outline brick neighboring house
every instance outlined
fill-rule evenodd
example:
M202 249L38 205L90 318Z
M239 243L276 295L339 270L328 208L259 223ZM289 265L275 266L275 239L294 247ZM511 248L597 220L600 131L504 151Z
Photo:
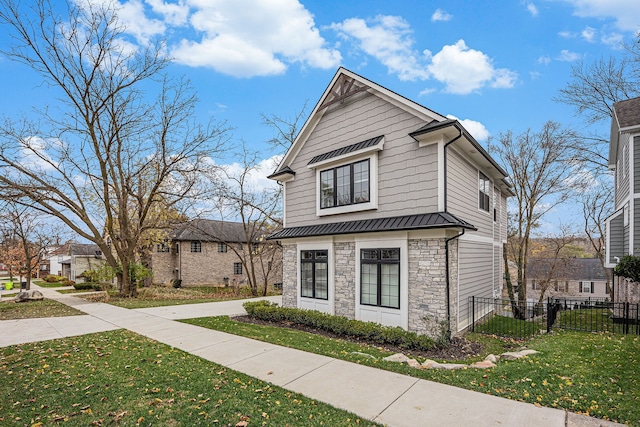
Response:
M601 299L610 298L610 284L598 258L575 258L559 259L554 269L553 264L554 260L546 258L531 258L527 267L527 296L531 299L538 300L545 281L550 280L544 296L549 297L586 298ZM549 275L549 270L553 268L554 272Z
M68 242L56 249L51 251L47 256L49 263L49 272L52 274L66 277L71 280L77 282L83 282L84 278L79 276L84 272L90 270L95 270L104 266L106 262L101 251L97 245L93 244L84 244Z
M283 306L299 307L402 328L431 335L440 334L442 324L456 334L470 325L469 297L499 297L503 279L502 252L507 236L506 199L512 194L506 173L458 121L437 113L344 68L339 68L275 172L268 177L282 183L284 188L284 229L269 238L281 241L283 248Z
M282 256L281 248L273 242L247 244L243 224L236 222L202 219L196 219L181 226L171 233L167 242L157 244L152 252L151 263L154 283L168 284L174 279L182 280L182 286L199 285L248 285L246 265L249 261L249 251L253 250L258 286L262 286L266 275L268 285L280 284L282 280L281 272ZM237 250L246 261L244 266ZM259 253L268 254L261 257Z

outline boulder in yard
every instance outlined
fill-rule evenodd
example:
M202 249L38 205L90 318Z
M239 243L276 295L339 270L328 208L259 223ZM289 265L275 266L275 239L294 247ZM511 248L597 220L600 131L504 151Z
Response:
M28 291L22 291L18 294L15 296L14 301L17 302L23 302L30 301L43 300L44 298L43 294L40 291L36 290L30 290Z

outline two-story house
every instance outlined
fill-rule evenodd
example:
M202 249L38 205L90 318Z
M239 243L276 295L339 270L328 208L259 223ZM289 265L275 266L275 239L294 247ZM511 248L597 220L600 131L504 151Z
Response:
M527 276L527 296L537 301L544 289L544 297L579 299L605 300L610 298L610 284L606 272L603 268L599 258L562 258L558 259L548 258L529 258L526 270Z
M201 285L217 285L238 286L247 284L248 267L253 263L257 281L259 286L266 282L269 287L281 283L281 269L282 255L280 247L271 242L265 242L257 238L252 242L247 242L244 224L237 222L203 219L195 219L179 226L169 234L167 241L156 244L151 254L151 265L154 283L168 284L174 279L179 279L184 286Z
M614 268L620 259L626 255L640 255L640 97L614 103L613 108L609 153L609 168L614 171L614 212L606 221L606 258L605 267ZM640 292L638 284L630 284L626 280L615 277L613 287L615 301L640 303Z
M341 67L321 97L276 171L270 176L284 185L284 229L269 238L281 241L283 249L283 305L311 309L402 328L421 333L434 334L445 324L454 333L469 327L468 297L500 297L503 276L502 249L506 239L506 198L512 194L504 171L458 121L450 119Z

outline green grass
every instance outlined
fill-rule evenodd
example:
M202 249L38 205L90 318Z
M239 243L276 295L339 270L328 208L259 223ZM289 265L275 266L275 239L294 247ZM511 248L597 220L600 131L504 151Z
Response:
M611 309L593 308L585 308L587 309L566 310L558 313L558 317L553 327L572 330L577 330L597 332L610 332L623 333L625 325L618 323L614 323L612 317L613 313ZM630 324L628 327L631 334L636 334L637 330L637 325Z
M241 288L239 294L235 294L232 288L214 287L210 286L194 287L188 287L176 289L170 287L155 286L151 287L138 289L138 298L122 298L118 296L117 290L109 290L109 298L102 301L120 307L132 309L176 305L213 302L249 298L251 295L248 288ZM88 299L93 299L93 297L88 297Z
M537 336L526 342L526 347L538 350L540 354L515 361L501 361L496 368L484 370L469 369L449 371L445 370L421 370L395 363L379 360L390 353L376 347L352 343L274 326L253 325L235 321L226 317L210 318L190 319L185 322L353 362L494 395L544 406L564 409L597 417L640 426L640 337L635 336L562 331ZM479 340L488 347L483 355L463 361L467 363L483 358L490 352L497 354L506 351L504 345L513 346L519 344L512 340L502 340L478 334L469 334L470 339ZM359 355L352 352L367 353L377 359Z
M304 426L309 425L342 426L375 425L349 413L206 361L197 357L124 330L115 331L10 347L0 349L0 373L3 379L0 383L0 424L4 426L39 426L48 425L83 426L97 425L158 426L234 426L245 420L248 426Z
M481 333L492 334L505 337L509 337L519 339L530 338L537 334L542 330L546 331L546 321L544 321L540 318L533 321L526 321L503 316L495 315L483 322L475 325L475 332Z
M61 282L53 282L51 283L40 280L34 280L32 283L36 284L38 286L48 288L53 288L69 286L69 285L62 284Z
M32 301L17 303L10 301L6 301L0 302L0 320L8 320L34 318L71 316L85 314L75 309L53 300L45 299L38 301Z
M100 292L102 291L97 291L93 289L84 289L80 290L76 289L60 289L62 290L57 290L55 291L61 294L68 294L85 293L96 292Z

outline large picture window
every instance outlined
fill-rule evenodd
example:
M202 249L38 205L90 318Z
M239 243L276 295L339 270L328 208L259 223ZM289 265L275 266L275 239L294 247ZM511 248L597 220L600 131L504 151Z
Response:
M489 213L490 205L490 182L488 177L481 172L479 172L479 178L478 182L479 190L479 208Z
M334 168L320 171L320 200L322 209L331 207L349 205L368 202L370 201L370 176L369 159Z
M360 289L360 304L367 305L400 309L400 248L392 248L390 249L361 249L360 260L361 273L360 280L361 284Z
M301 297L321 299L328 300L328 250L303 250L300 255L301 281Z

